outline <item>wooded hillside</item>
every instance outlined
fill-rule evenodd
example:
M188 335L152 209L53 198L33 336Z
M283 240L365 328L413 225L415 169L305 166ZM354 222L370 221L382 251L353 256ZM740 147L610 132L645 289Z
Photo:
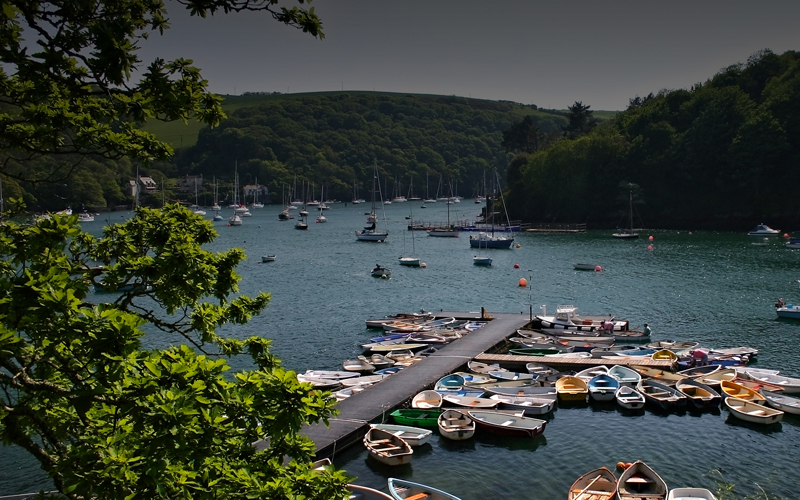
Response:
M509 206L515 218L536 221L585 222L592 227L613 227L627 219L629 188L633 192L637 226L655 227L743 229L762 221L785 228L800 226L799 207L795 190L800 179L800 54L793 51L778 55L766 50L753 55L746 63L732 65L703 83L686 90L665 91L631 99L628 109L609 122L575 139L561 139L547 149L513 160Z

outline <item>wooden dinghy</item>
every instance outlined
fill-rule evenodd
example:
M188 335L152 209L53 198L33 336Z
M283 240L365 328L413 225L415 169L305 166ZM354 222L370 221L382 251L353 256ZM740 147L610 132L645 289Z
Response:
M506 369L501 367L497 364L488 364L472 360L467 363L467 367L470 372L478 374L487 374L491 371L509 371Z
M459 375L451 374L452 375L447 375L439 379L434 385L434 389L438 391L443 390L452 390L456 391L462 389L465 383L464 378Z
M766 398L757 391L731 381L723 380L720 384L720 389L725 395L752 402L761 405L765 404Z
M678 355L674 352L668 349L662 349L657 351L651 355L651 359L656 360L666 360L674 362L678 362Z
M374 366L375 370L379 370L387 368L393 366L395 362L391 359L383 355L378 353L373 353L369 358L368 362Z
M411 446L403 439L387 431L378 428L370 427L363 439L363 443L368 451L370 456L387 465L394 466L410 463L413 453Z
M697 409L705 409L716 408L720 405L722 398L720 394L711 387L692 378L686 378L677 382L675 387L687 397L690 405Z
M461 377L464 381L464 385L470 385L474 386L489 383L497 381L488 374L479 374L467 372L456 372L452 375L457 375Z
M687 405L688 398L675 388L651 379L643 379L637 386L637 391L643 394L648 402L665 410L673 410L683 408Z
M618 404L625 409L636 410L643 408L646 401L645 396L633 388L626 385L621 385L615 394L615 398Z
M800 378L796 378L775 374L768 374L750 373L749 377L755 381L765 382L781 386L784 393L791 394L800 393Z
M569 375L560 378L556 382L556 391L559 399L563 401L576 402L585 402L589 392L586 381L578 377Z
M381 423L379 424L370 424L371 427L380 429L391 433L403 439L412 447L421 446L427 443L432 435L433 431L426 429L402 425Z
M617 484L617 493L619 500L665 500L669 490L665 481L650 467L642 461L637 460L621 474Z
M752 380L748 378L741 378L737 372L737 377L731 380L733 382L743 386L747 387L756 391L760 392L764 390L781 393L784 393L784 388L779 385L761 381L757 380Z
M731 368L722 368L716 371L715 371L708 375L702 375L696 378L697 381L703 383L716 389L720 387L720 381L725 380L732 381L736 376L737 373L735 369Z
M492 394L527 396L553 400L557 399L557 391L555 387L527 386L520 386L516 387L486 387L486 392Z
M602 467L586 473L579 477L572 485L568 494L568 500L612 500L617 495L617 479L614 473L606 467Z
M690 488L676 488L669 491L667 498L667 500L717 500L717 498L709 489L688 487Z
M428 409L398 409L390 414L396 424L430 428L436 428L438 418L443 410L434 408Z
M682 370L679 371L676 373L685 377L689 377L694 378L709 375L721 369L721 365L705 365L703 366L697 366Z
M352 484L348 484L347 487L350 491L349 500L395 500L391 496L378 490L364 486Z
M602 374L607 375L609 371L608 367L604 365L599 365L590 367L576 373L575 376L582 379L587 382L596 376Z
M366 386L374 384L379 382L387 376L383 374L372 374L374 375L369 375L347 379L345 379L340 382L342 386L347 387L362 386Z
M607 374L600 374L589 380L587 384L590 398L596 401L610 401L614 400L616 392L619 389L620 385L619 381Z
M765 425L779 422L783 419L784 412L779 410L734 397L725 397L725 403L734 417L746 421Z
M659 382L669 385L674 385L675 382L686 377L673 372L650 367L635 365L630 367L639 373L643 378L647 377L648 378L655 379Z
M608 373L611 376L617 379L621 385L626 385L630 387L635 387L642 378L638 372L624 365L615 365L609 368Z
M489 398L479 397L459 396L446 394L442 396L444 401L455 406L469 408L483 408L487 409L496 407L500 402Z
M393 499L398 500L461 500L457 497L447 492L422 484L396 478L389 478L388 483L389 491Z
M793 396L762 390L761 393L765 398L768 405L776 409L789 413L796 414L800 414L800 398Z
M544 433L547 421L528 417L513 415L505 413L481 410L471 410L467 413L476 423L479 428L488 432L501 435L517 437L536 437Z
M558 373L558 370L544 364L535 362L526 363L526 370L530 373L536 375L542 376L551 375Z
M528 383L532 383L536 377L534 374L526 372L525 373L519 372L514 372L506 370L504 371L498 371L490 370L487 374L494 379L501 381L527 381Z
M556 401L553 399L547 399L530 396L502 395L498 394L494 394L489 397L499 402L499 409L516 410L521 410L524 416L534 416L548 413L554 410Z
M367 358L362 355L355 359L348 359L343 362L343 369L348 372L354 372L362 374L367 374L371 373L375 371L375 366L370 363Z
M442 394L434 390L423 390L412 398L411 405L412 408L426 409L429 408L441 408L443 401Z
M447 409L438 418L438 428L441 436L451 440L465 440L470 438L474 435L476 428L475 421L463 412L453 409Z

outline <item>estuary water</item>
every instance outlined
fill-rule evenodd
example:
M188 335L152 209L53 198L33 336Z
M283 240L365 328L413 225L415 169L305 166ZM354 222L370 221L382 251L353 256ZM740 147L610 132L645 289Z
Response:
M474 267L467 232L456 238L433 238L422 232L407 232L408 216L423 223L446 222L447 206L441 202L422 208L419 200L379 208L378 228L391 232L386 243L357 242L354 231L364 226L369 204L334 203L325 213L328 223L314 223L317 212L310 210L308 231L294 230L295 220L278 221L279 206L255 209L239 228L226 225L232 210L224 210L225 222L215 223L220 236L208 249L244 248L248 258L240 267L242 294L271 291L273 300L265 312L244 326L231 327L222 333L238 337L258 335L274 340L272 350L291 370L339 369L343 360L360 353L359 345L375 334L365 328L364 319L393 313L425 310L505 312L527 315L562 304L574 304L583 314L610 314L629 319L633 328L649 322L655 340L695 340L705 347L754 347L760 350L755 366L776 369L789 376L800 376L798 345L800 322L777 319L773 306L778 296L791 303L800 301L800 251L785 249L783 237L765 240L740 233L644 230L639 240L615 240L607 230L570 234L517 233L513 250L487 250L495 260L491 267ZM354 482L386 491L386 477L402 477L443 489L467 500L510 498L553 500L564 498L574 479L593 468L641 459L653 467L671 487L692 486L716 489L715 477L735 483L740 497L763 490L776 497L796 497L796 466L800 459L800 418L787 415L781 423L766 427L746 424L731 417L726 409L704 413L624 413L613 404L559 408L549 416L544 436L534 439L510 439L483 434L464 442L451 442L434 436L430 444L416 450L411 465L391 468L371 460L360 445L338 452L333 463L355 477ZM28 456L16 448L4 447L0 459L0 496L49 489L50 483ZM450 220L474 219L482 208L469 199L450 206ZM105 221L122 222L131 213L111 212L84 226L98 235ZM398 257L415 253L426 265L425 269L397 266ZM373 278L369 271L377 262L392 269L392 279ZM573 270L574 262L601 265L602 272ZM275 262L260 263L263 254L276 254ZM250 368L236 360L233 369ZM518 286L524 276L530 286Z

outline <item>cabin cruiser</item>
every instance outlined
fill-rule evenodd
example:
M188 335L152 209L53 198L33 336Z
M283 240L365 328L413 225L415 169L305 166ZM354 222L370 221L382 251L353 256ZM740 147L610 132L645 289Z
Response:
M747 234L751 236L774 236L780 234L780 230L770 228L770 227L762 223L757 225L750 231Z

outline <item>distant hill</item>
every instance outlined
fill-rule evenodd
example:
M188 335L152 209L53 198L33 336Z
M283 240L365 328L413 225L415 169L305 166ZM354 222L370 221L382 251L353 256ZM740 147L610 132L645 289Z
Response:
M481 185L489 172L496 168L503 179L510 156L501 145L503 132L529 114L536 126L546 134L558 136L567 121L564 112L538 109L534 106L502 101L492 101L451 96L368 92L322 92L301 94L252 94L225 97L224 108L229 117L217 128L193 128L172 124L161 129L147 128L182 149L176 158L179 172L212 176L231 184L234 165L238 165L240 184L257 181L278 194L287 186L310 184L318 187L324 184L327 195L344 200L352 197L353 185L363 193L371 185L373 160L377 160L382 180L391 183L384 190L406 190L412 181L419 189L428 177L433 184L441 177L463 196L471 196Z

